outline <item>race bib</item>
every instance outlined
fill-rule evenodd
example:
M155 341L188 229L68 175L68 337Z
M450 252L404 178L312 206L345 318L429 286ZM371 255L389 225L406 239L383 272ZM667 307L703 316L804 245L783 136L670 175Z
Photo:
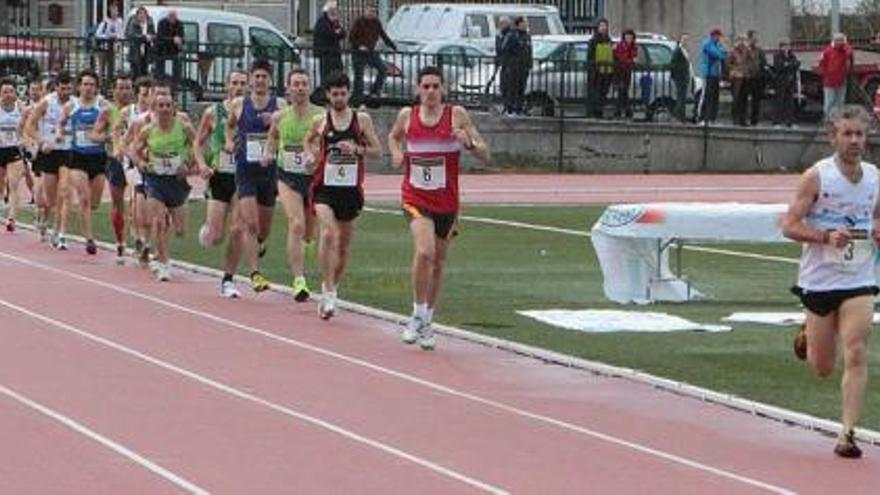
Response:
M869 260L872 260L875 254L875 248L873 240L866 238L864 231L854 234L854 238L842 248L836 248L832 246L826 246L824 253L826 261L835 265L840 271L848 273L855 273L862 269Z
M286 172L298 174L308 174L307 166L311 160L309 156L307 156L302 146L286 146L282 152L282 157L281 168Z
M446 166L445 157L441 156L435 157L410 157L410 184L417 189L426 190L437 190L446 188Z
M166 156L164 157L158 157L152 162L151 172L158 175L177 175L183 166L183 162L180 156Z
M328 154L324 172L323 182L325 186L342 187L353 187L357 185L358 181L358 158L356 155L342 152L339 148L331 148Z
M13 147L19 145L19 140L18 133L16 128L2 128L0 131L0 147Z
M81 147L94 146L97 144L90 139L92 128L88 128L80 129L76 130L75 138L77 145Z
M246 141L246 162L260 162L264 155L267 142L267 134L248 134Z
M221 151L218 156L218 162L217 171L223 173L234 173L236 168L233 160L231 154L224 151Z

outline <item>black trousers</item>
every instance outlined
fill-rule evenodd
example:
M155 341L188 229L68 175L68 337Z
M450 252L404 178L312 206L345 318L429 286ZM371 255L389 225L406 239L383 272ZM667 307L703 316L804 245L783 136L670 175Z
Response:
M720 78L712 77L706 79L700 106L699 119L709 122L713 122L717 120L720 92Z

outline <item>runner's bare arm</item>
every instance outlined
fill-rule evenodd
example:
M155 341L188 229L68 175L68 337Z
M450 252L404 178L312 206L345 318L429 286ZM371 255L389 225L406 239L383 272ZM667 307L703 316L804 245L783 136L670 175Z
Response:
M791 202L782 222L783 235L790 239L799 242L825 244L830 244L841 247L849 241L849 234L844 231L829 232L816 229L808 225L804 221L810 209L817 199L819 192L819 177L817 168L812 168L800 176L796 190L795 197Z
M69 101L68 103L64 105L61 117L56 125L55 133L56 141L60 143L63 139L65 126L66 126L72 111L72 105Z
M279 124L281 116L281 111L275 111L272 116L268 135L267 144L265 152L269 157L273 157L277 155L279 146L280 139Z
M102 143L109 140L110 136L104 132L109 125L110 122L109 117L109 110L104 108L100 113L98 118L89 136L90 140L97 143Z
M214 128L214 107L209 107L203 114L199 124L199 128L193 144L193 150L196 161L203 175L209 168L205 159L205 152L208 139Z
M149 136L149 130L150 126L146 125L139 129L138 130L132 146L130 148L130 157L138 168L143 171L146 167L146 163L148 159L147 152L147 140Z
M304 147L305 151L315 157L320 157L320 148L321 144L320 141L323 130L324 122L326 119L323 115L314 119L304 139Z
M454 132L456 136L470 152L475 157L484 164L488 163L491 157L487 144L481 136L466 110L456 105L453 109L453 120Z
M234 153L234 137L238 124L244 101L243 97L237 97L229 104L229 114L226 125L226 139L225 148L228 153Z
M196 132L192 125L191 121L182 121L183 129L187 140L195 151ZM195 173L201 169L201 164L197 156L194 151L194 156L196 164L196 167L187 167L190 173Z
M872 236L875 243L880 247L880 201L878 201L876 205L873 213L872 232ZM877 191L877 194L880 195L880 191Z
M362 151L361 155L371 158L380 158L382 155L382 149L381 144L377 136L372 120L368 114L364 113L358 112L357 117L364 137L366 141L366 145Z
M388 137L389 150L392 158L392 167L396 169L401 167L404 159L403 146L403 142L407 131L406 126L409 121L411 112L411 108L407 107L402 109L399 113L391 130Z
M29 114L25 128L25 133L29 135L34 141L39 141L39 131L38 126L39 122L43 117L48 106L48 101L44 98L35 106Z

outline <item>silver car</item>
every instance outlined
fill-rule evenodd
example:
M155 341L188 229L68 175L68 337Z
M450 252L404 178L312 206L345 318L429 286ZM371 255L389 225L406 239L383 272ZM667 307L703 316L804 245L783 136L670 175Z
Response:
M587 56L590 36L577 35L533 37L533 66L527 82L526 99L528 114L553 116L563 108L574 113L579 109L586 109L588 85ZM669 66L676 43L662 36L654 35L640 35L636 42L639 46L638 57L630 88L632 104L641 106L647 118L654 120L667 118L675 104L675 87L672 82ZM500 82L498 77L492 77L493 71L482 67L477 69L478 73L459 77L460 91L473 93L480 92L492 95L500 95ZM692 69L690 92L696 95L702 88L702 81L693 75Z

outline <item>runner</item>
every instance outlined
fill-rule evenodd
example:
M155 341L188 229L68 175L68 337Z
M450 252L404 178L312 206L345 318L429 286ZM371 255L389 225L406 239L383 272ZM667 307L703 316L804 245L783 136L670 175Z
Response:
M190 188L186 178L191 169L192 153L191 147L195 137L195 133L190 124L176 113L174 101L171 95L164 92L156 95L153 101L153 119L139 133L134 146L138 166L144 174L150 223L154 226L156 251L156 260L151 263L151 269L159 281L167 281L171 279L168 233L169 219L178 237L184 236L186 232L186 203Z
M8 177L9 197L9 209L6 224L6 232L14 232L16 215L19 204L19 182L24 172L24 163L21 150L23 142L23 107L17 98L15 82L5 78L0 83L0 184L6 185Z
M134 165L137 161L136 152L133 146L136 137L140 130L150 119L155 89L155 82L150 76L142 76L135 81L135 89L137 93L137 102L131 105L122 114L120 121L115 129L125 158L128 162L127 175L127 180L132 186L129 195L129 201L130 223L134 240L134 250L141 266L146 267L150 259L148 240L151 234L150 216L147 207L146 191L143 176L139 168Z
M407 344L418 342L423 349L433 349L436 344L431 324L442 281L443 270L452 238L457 235L456 224L459 207L459 165L462 147L484 163L489 161L489 151L466 111L461 107L444 103L444 83L442 70L435 67L424 67L418 75L418 105L401 110L389 136L393 168L405 167L402 185L402 209L409 224L414 246L412 269L412 280L414 296L412 317L400 338Z
M279 171L278 182L279 196L288 220L287 248L290 267L293 275L292 287L295 300L301 302L308 300L310 293L305 277L305 243L313 236L314 218L309 208L309 192L314 164L314 156L305 152L304 141L306 134L314 121L323 115L323 109L310 104L311 84L307 73L301 69L294 69L288 76L288 84L287 93L291 103L288 107L275 113L272 119L272 126L269 133L269 143L270 153L277 151Z
M73 141L68 130L59 142L56 141L56 128L63 115L64 106L70 101L73 89L72 78L69 73L63 72L56 77L55 90L47 94L34 108L30 113L25 132L35 141L39 142L39 152L34 162L34 168L41 176L41 201L43 205L43 213L38 227L41 240L45 242L48 238L48 227L52 222L56 206L59 211L55 217L56 231L52 238L54 246L59 249L67 249L66 238L59 230L61 218L61 187L62 167L66 168L70 158L70 147Z
M102 96L98 93L99 80L97 74L88 68L80 72L78 79L79 93L77 97L65 105L63 115L56 128L56 139L61 140L65 133L65 128L69 120L73 134L72 155L68 166L71 189L77 195L81 216L81 231L86 240L86 252L90 255L97 254L92 222L92 211L98 208L103 194L107 156L105 146L92 140L93 130L100 114L106 103ZM61 232L67 227L63 222Z
M327 320L335 314L338 285L341 280L347 260L355 222L363 206L363 183L365 172L365 157L380 158L382 150L369 115L363 112L357 112L349 107L350 81L346 74L337 72L330 77L324 87L331 106L325 116L314 121L306 136L306 151L319 158L311 187L312 198L320 229L319 262L323 277L321 302L318 309L320 318Z
M122 162L123 153L122 148L118 140L118 134L113 132L121 120L122 112L130 103L132 92L132 85L131 76L125 73L119 73L116 78L114 85L113 100L100 114L90 138L97 143L104 143L109 157L106 168L106 177L110 188L111 204L110 218L117 244L117 264L124 265L125 247L125 234L124 205L126 181L124 166Z
M199 242L204 247L215 246L223 242L230 210L235 219L236 198L235 163L230 154L225 151L227 121L232 102L245 94L248 84L248 74L242 70L236 69L229 73L227 80L227 99L206 109L201 120L195 144L195 155L203 176L209 178L206 223L199 229ZM239 298L240 294L233 280L224 278L221 283L221 295L228 298ZM241 245L230 242L227 246L227 263L240 258L240 252L234 252ZM258 261L255 253L251 258L251 268L256 271Z
M854 429L860 418L864 402L868 377L867 356L867 342L873 318L874 296L878 293L874 271L876 244L880 239L880 209L877 198L880 191L877 167L863 161L869 124L868 114L860 107L847 107L831 118L831 142L836 154L817 163L803 174L798 184L796 195L783 222L783 231L786 237L804 244L797 284L792 290L800 299L806 310L806 324L795 338L795 351L800 359L806 359L820 377L828 377L832 374L837 355L837 339L842 342L844 367L842 381L842 428L835 449L836 455L847 458L861 458L861 451L854 440Z
M236 183L239 202L234 226L230 236L230 252L239 256L228 256L222 284L232 281L242 254L248 260L253 253L261 251L260 245L268 238L277 194L277 169L273 158L267 151L268 134L273 113L284 106L284 102L271 95L269 89L272 67L266 60L258 60L250 67L252 95L235 99L231 104L226 129L226 151L233 154L236 165ZM256 268L250 274L253 290L258 293L269 289L269 281Z

